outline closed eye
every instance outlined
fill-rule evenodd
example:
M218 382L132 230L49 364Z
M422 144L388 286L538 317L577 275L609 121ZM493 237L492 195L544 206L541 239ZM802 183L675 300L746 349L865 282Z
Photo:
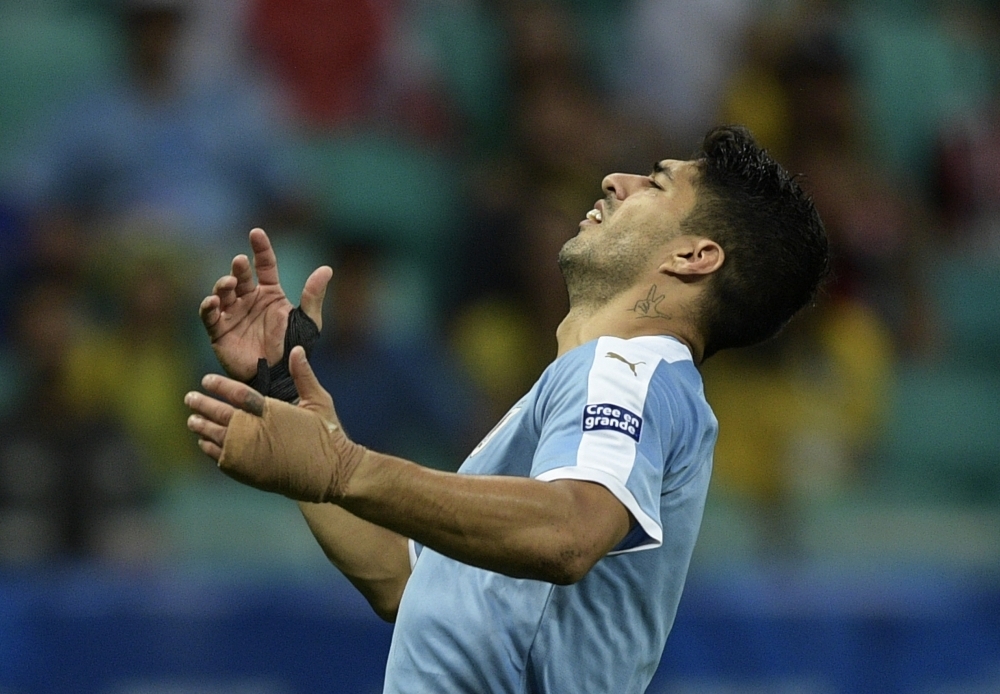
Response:
M666 190L656 182L656 177L661 174L666 177L667 180L673 182L673 174L670 168L663 165L663 163L658 161L653 164L652 171L650 178L653 184L658 188L662 190Z

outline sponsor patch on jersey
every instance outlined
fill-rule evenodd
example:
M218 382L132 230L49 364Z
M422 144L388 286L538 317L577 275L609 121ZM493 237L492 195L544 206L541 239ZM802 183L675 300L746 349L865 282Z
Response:
M641 434L642 418L624 407L608 403L589 404L584 407L582 425L583 431L608 430L620 432L629 436L638 442Z

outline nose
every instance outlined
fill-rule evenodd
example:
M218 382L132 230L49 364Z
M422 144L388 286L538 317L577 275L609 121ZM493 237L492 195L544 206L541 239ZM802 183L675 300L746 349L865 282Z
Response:
M608 196L613 196L619 200L623 200L635 192L648 186L649 182L648 177L634 174L614 173L606 176L602 182L602 188Z

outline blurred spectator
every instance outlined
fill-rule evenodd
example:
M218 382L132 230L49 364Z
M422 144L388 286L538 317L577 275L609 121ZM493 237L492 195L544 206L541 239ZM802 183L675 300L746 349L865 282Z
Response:
M255 0L250 13L250 36L289 93L303 123L317 129L362 122L375 99L374 89L380 66L380 59L393 4L371 0Z
M796 530L801 524L788 516L813 503L834 500L858 491L871 472L858 467L877 441L885 418L894 357L890 337L874 313L850 298L828 299L798 318L773 341L751 349L723 353L710 359L703 368L707 396L721 424L715 455L714 482L719 493L747 502L757 509L752 515L762 521L763 554L779 554L798 551Z
M657 123L670 145L669 153L662 155L683 158L692 151L702 135L714 124L720 109L725 84L738 63L744 35L755 15L756 3L751 0L691 0L684 2L669 0L638 0L628 6L624 31L628 57L616 72L619 101Z
M39 277L26 285L13 315L14 358L19 366L20 388L19 407L0 422L0 564L47 562L69 557L94 557L118 561L139 561L151 558L157 549L156 534L144 513L151 499L152 487L142 449L124 430L119 421L98 410L77 407L67 395L65 369L68 356L84 327L81 323L82 296L78 287L60 280ZM120 372L118 379L126 384L134 375Z
M834 281L830 292L851 297L870 307L889 328L902 355L927 356L935 347L932 312L923 267L936 223L927 205L908 188L899 184L865 149L864 125L859 116L854 74L836 27L822 25L799 36L784 61L781 78L785 86L792 126L789 139L789 164L793 170L804 173L803 185L812 193L830 236L834 262Z
M441 303L454 297L462 273L454 263L466 200L464 160L504 138L502 36L492 5L473 0L399 0L357 3L303 2L278 3L261 0L253 3L250 28L265 63L282 77L295 105L300 132L292 154L316 204L316 226L333 242L369 241L383 248L404 271L394 273L394 281L408 284L407 298L420 303L420 317L410 310L405 324L397 323L396 329L404 332L418 325L424 334L440 326Z
M899 182L927 190L932 182L934 146L942 125L954 117L983 107L996 87L998 31L995 3L976 0L932 0L921 2L882 2L850 3L845 27L856 69L856 81L863 123L872 136L867 145L871 157L881 162Z
M384 331L394 323L402 298L391 295L381 275L385 267L385 257L378 247L364 244L343 245L336 253L336 269L326 307L328 312L322 340L310 360L320 381L333 397L340 418L353 440L363 445L438 468L455 470L488 426L481 402L446 345L432 334L402 341Z
M475 145L494 142L503 116L502 40L492 6L473 0L366 0L359 2L320 0L254 0L250 15L250 36L289 97L298 120L309 133L364 130L404 135L421 142L450 146L467 142Z
M795 0L790 7L786 5L761 13L747 29L742 54L743 58L726 80L721 101L720 116L722 122L741 123L750 129L758 141L779 161L787 165L794 131L788 86L782 79L783 69L801 36L810 27L822 26L836 21L824 7L824 0Z
M563 243L576 233L584 214L602 194L601 178L614 171L649 170L653 161L663 158L663 147L653 128L610 106L576 37L576 17L561 3L524 0L503 6L510 48L509 69L513 82L510 137L505 153L479 163L471 178L472 212L462 250L460 304L451 325L454 341L470 372L490 396L492 412L497 420L530 385L555 354L554 332L567 310L565 288L555 260Z
M938 232L938 219L914 183L926 177L922 171L899 177L888 160L873 155L869 120L864 116L863 85L865 55L860 55L850 15L838 10L836 4L819 2L816 14L799 12L779 22L768 21L751 32L750 61L735 77L728 90L726 119L757 124L791 170L804 173L803 184L813 194L831 237L835 265L832 292L847 295L872 307L890 330L901 356L929 358L940 346L939 326L926 270Z
M67 400L78 410L102 415L121 423L133 439L142 446L149 465L151 478L160 484L204 466L193 464L198 452L182 424L187 414L182 400L186 392L197 386L200 368L193 346L195 335L185 317L197 303L183 284L183 264L187 260L168 246L156 253L145 243L139 249L114 244L94 259L91 278L105 301L108 320L86 332L67 349L65 370Z
M62 114L15 184L43 226L59 219L98 233L136 237L144 235L175 238L203 249L214 249L220 240L241 241L247 227L273 219L296 221L304 211L280 156L281 142L267 103L237 82L185 83L178 72L179 51L190 9L183 0L129 0L121 9L120 18L127 55L126 79L81 97Z
M577 37L580 30L579 20L564 4L540 0L521 0L506 7L505 18L510 48L510 72L514 81L511 146L531 179L520 182L525 186L544 184L585 196L579 202L585 206L591 203L595 184L608 172L651 166L652 158L663 159L662 143L648 118L634 116L625 109L613 103L597 78L596 69ZM689 145L692 150L697 141L696 137Z
M509 91L507 80L505 39L496 5L478 0L397 0L382 59L381 94L374 117L383 123L388 120L421 139L447 148L456 155L494 149L503 144L506 127Z
M970 112L954 119L945 127L941 135L937 161L937 187L938 201L948 226L949 241L963 243L969 242L1000 260L1000 88L996 100L986 108Z
M859 495L878 473L868 462L879 446L889 414L895 368L899 354L925 355L935 344L922 264L933 221L920 201L868 156L851 63L843 45L839 16L830 10L797 15L756 27L749 33L749 62L730 80L725 100L726 120L756 124L790 170L803 173L802 183L812 194L830 235L835 275L816 308L795 319L782 335L763 346L715 356L704 367L707 395L721 423L714 474L719 494L747 505L758 524L762 555L793 554L801 550L801 513L813 505Z
M0 223L8 222L10 226L4 229L6 249L11 254L3 256L0 284L5 290L0 295L2 310L3 349L16 355L18 303L30 286L43 280L59 281L72 291L77 311L73 325L92 325L94 298L87 284L86 273L93 260L93 245L79 226L54 217L49 224L33 229L26 214L13 212L7 220L0 219ZM20 369L18 356L13 356L0 362L13 376L5 388L0 388L3 393L1 411L6 412L7 408L18 406ZM77 331L71 331L75 339L81 334Z
M555 332L568 310L568 299L563 278L556 261L561 246L578 231L582 208L589 208L594 200L584 203L578 195L568 195L566 190L541 186L524 194L531 196L530 210L518 209L483 217L483 223L495 226L478 228L480 245L488 238L491 246L478 245L470 255L466 268L478 282L478 292L459 311L450 326L452 340L467 369L489 398L493 421L497 421L515 401L527 391L547 364L554 358L556 349ZM594 186L593 199L599 197L599 190Z

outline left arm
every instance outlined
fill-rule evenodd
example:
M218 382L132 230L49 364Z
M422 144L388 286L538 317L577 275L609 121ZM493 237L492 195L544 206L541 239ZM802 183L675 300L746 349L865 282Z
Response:
M299 346L290 354L290 370L303 400L298 407L262 397L245 384L219 376L206 376L204 387L228 403L191 393L186 400L196 414L189 419L189 428L199 434L201 449L218 461L222 470L242 482L302 501L335 503L356 517L420 543L464 563L513 576L564 584L579 580L628 533L632 519L624 505L604 486L580 480L540 481L521 477L465 475L435 471L398 458L370 451L350 442L339 425L328 393L319 385Z

